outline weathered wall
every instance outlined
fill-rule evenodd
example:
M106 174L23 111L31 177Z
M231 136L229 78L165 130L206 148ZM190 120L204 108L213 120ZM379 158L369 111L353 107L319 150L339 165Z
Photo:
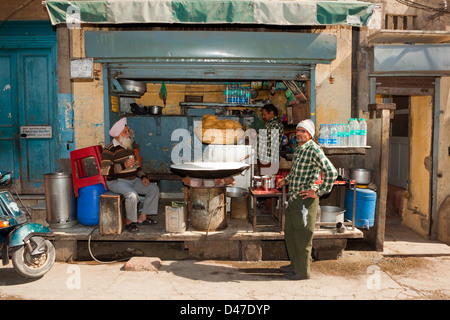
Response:
M327 27L324 33L337 35L337 49L336 58L330 65L322 64L317 65L316 70L316 121L317 127L321 124L346 123L351 114L351 69L352 32L351 27L345 26L339 27ZM330 83L330 76L334 77L334 83Z
M104 106L103 83L103 69L102 64L94 63L94 71L97 75L91 80L73 80L72 84L74 100L74 117L75 139L75 149L100 144L105 145L104 124L104 110L109 106ZM84 42L84 37L83 30L77 29L73 29L71 39L72 58L80 58L85 57Z
M401 15L416 16L414 19L414 30L429 30L450 31L450 14L439 15L429 10L426 10L405 5L393 0L368 0L369 2L381 4L382 16L382 28L384 28L384 20L386 14ZM439 0L429 0L425 1L414 1L432 8L440 8L440 6L445 1Z
M0 21L2 21L16 10L22 8L9 18L9 20L49 20L49 16L45 7L42 3L42 1L33 1L25 6L21 7L27 2L22 0L2 0L0 6Z

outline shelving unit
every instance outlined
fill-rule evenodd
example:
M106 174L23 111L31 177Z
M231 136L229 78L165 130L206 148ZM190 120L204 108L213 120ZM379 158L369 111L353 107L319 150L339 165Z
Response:
M337 147L331 147L321 146L324 151L326 155L345 155L354 154L365 155L367 149L371 149L371 146L350 147L341 147L335 146Z

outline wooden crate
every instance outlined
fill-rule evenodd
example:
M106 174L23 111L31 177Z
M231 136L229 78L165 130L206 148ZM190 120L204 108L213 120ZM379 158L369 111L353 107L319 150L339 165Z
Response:
M99 231L101 235L117 235L121 234L125 227L126 219L124 200L122 195L108 191L101 195L99 200L100 208Z

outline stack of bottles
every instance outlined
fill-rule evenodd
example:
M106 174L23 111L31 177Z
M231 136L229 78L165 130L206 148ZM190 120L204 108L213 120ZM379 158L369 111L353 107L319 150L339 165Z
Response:
M364 118L359 119L355 118L350 118L347 124L340 123L332 124L320 124L319 134L318 141L319 145L329 147L363 147L367 145L367 124Z
M251 89L248 87L244 87L239 83L233 83L235 82L229 83L227 82L224 87L223 95L224 97L224 103L239 104L249 104L251 99Z

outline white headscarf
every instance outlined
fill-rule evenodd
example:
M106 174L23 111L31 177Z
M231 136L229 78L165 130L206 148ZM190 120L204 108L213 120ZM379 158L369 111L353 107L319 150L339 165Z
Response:
M301 120L303 121L299 122L296 128L302 127L303 128L311 135L312 139L314 139L315 131L315 127L314 123L311 119L307 119L305 120Z

